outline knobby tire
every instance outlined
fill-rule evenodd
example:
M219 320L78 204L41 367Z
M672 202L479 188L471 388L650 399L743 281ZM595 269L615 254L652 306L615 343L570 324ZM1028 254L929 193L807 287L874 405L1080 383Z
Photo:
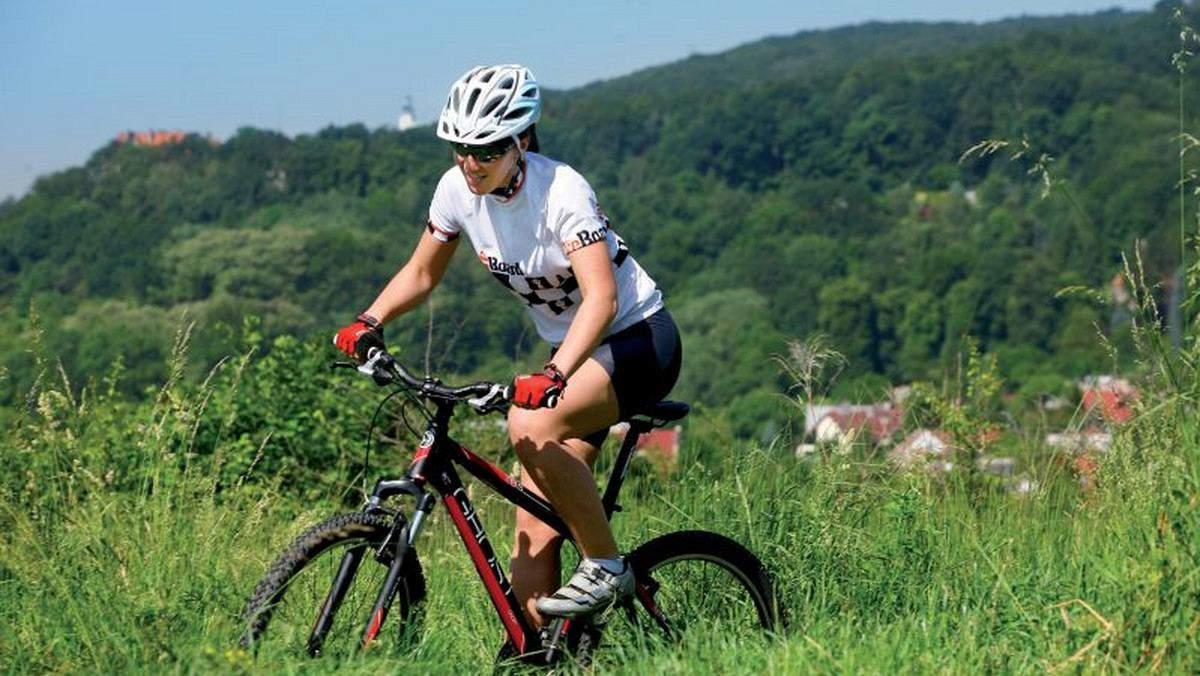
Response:
M314 526L294 540L287 549L269 568L251 596L244 614L244 630L239 643L260 657L291 657L304 654L348 656L358 651L362 633L390 562L389 551L380 562L374 555L392 528L393 518L381 514L353 513L331 518ZM425 596L425 581L415 550L409 550L384 629L388 634L398 636L411 635L418 605ZM358 569L349 583L345 597L333 618L332 628L318 646L309 642L314 622L322 607L345 554L359 548L362 554Z

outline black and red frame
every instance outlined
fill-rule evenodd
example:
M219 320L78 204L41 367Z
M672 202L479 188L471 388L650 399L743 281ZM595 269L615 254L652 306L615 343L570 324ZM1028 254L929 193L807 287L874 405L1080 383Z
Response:
M526 511L558 531L568 541L573 540L566 526L547 501L519 485L510 475L449 437L448 426L458 398L430 398L436 407L404 478L378 480L363 511L392 513L383 505L389 498L407 494L416 500L411 522L398 515L392 532L374 554L378 557L386 551L390 559L388 571L361 639L364 649L378 637L400 582L405 559L426 517L431 513L440 497L485 587L512 646L519 655L542 649L541 636L527 621L511 585L456 468L460 466L512 504ZM688 414L687 404L662 401L644 414L632 418L601 500L607 517L620 510L617 498L635 452L637 439L642 433ZM347 552L315 623L309 641L309 654L318 654L326 633L368 547L364 546ZM665 628L665 619L653 604L652 594L639 582L636 597ZM556 623L552 640L555 644L566 631L568 622Z

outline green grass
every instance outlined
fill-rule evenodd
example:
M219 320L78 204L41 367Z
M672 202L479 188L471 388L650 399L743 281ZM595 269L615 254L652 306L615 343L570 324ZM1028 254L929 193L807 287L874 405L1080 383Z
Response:
M1019 497L992 486L906 475L844 458L809 466L776 448L732 447L721 461L689 462L667 479L649 471L634 474L616 532L627 545L673 529L705 528L731 535L758 553L776 576L792 625L768 644L730 645L719 636L679 649L601 660L597 673L1194 673L1200 666L1200 425L1189 395L1168 392L1150 402L1102 461L1098 488L1085 494L1069 474L1046 462L1035 495ZM234 649L243 603L272 557L304 527L338 509L332 502L305 502L270 484L222 486L219 455L193 456L189 444L213 392L184 393L168 387L153 408L127 407L116 400L73 398L48 387L39 410L5 435L8 473L0 508L0 671L7 674L76 673L487 673L502 638L498 622L444 515L433 520L419 545L430 588L427 618L414 642L342 665L306 659L264 665ZM478 504L502 557L507 555L511 509L482 495ZM143 479L133 486L105 478L103 460L132 455Z

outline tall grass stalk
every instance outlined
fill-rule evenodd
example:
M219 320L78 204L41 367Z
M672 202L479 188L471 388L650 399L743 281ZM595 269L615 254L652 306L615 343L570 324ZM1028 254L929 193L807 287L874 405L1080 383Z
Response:
M1188 267L1186 262L1187 244L1187 186L1200 187L1193 172L1189 173L1186 163L1186 157L1189 152L1197 148L1198 143L1195 137L1188 133L1186 126L1186 109L1185 100L1187 67L1200 49L1200 31L1186 23L1186 19L1182 7L1177 7L1172 13L1172 19L1179 27L1179 49L1172 55L1172 62L1178 72L1178 112L1179 126L1178 131L1180 148L1178 161L1179 167L1179 210L1180 266L1184 298L1188 297ZM1200 235L1199 227L1196 235Z

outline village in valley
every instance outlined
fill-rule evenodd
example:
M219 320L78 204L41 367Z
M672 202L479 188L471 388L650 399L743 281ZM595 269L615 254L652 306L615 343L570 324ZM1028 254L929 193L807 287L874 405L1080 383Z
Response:
M972 456L978 471L1000 477L1010 492L1027 493L1038 487L1036 480L1018 458L991 451L1002 446L1004 436L1017 432L997 428L988 432L983 439L973 440L972 447L983 452L972 454L959 453L968 446L946 429L906 426L905 400L909 389L896 387L888 401L871 404L811 404L805 407L804 440L794 449L798 457L815 457L824 449L844 453L853 448L864 448L877 457L882 456L899 470L943 474L955 471L957 464ZM1044 411L1058 411L1069 407L1069 423L1062 429L1045 432L1040 441L1047 450L1055 452L1061 464L1076 476L1085 491L1093 484L1097 457L1111 449L1113 429L1131 418L1139 392L1127 379L1112 376L1091 376L1078 381L1078 405L1057 398L1045 400L1041 405Z
M793 450L798 458L814 461L826 455L848 455L853 452L887 461L896 471L946 475L962 469L964 458L973 458L976 471L997 477L1009 492L1023 495L1038 488L1038 481L1027 460L994 449L1011 448L1003 443L1005 437L1019 434L1016 430L993 429L969 448L946 429L914 426L906 417L905 401L909 388L893 388L889 400L871 404L810 404L804 407L803 439ZM1037 441L1053 455L1055 464L1076 477L1083 491L1094 485L1098 457L1110 451L1113 429L1129 420L1140 391L1126 379L1113 376L1091 376L1078 381L1078 403L1055 397L1041 403L1042 410L1060 413L1068 421L1062 429L1044 432ZM682 425L654 430L639 437L637 450L650 464L664 469L678 466L683 430ZM619 441L628 427L622 424L611 431Z

